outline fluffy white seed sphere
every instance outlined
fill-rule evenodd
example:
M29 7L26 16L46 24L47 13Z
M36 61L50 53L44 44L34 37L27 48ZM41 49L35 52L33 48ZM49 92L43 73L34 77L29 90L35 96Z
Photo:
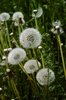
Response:
M4 12L0 14L1 17L1 21L5 21L9 20L10 16L9 13Z
M37 80L39 84L43 86L44 85L48 85L54 81L55 80L55 76L54 72L50 69L46 68L43 68L39 70L36 75L36 80Z
M22 13L23 12L15 12L12 17L12 19L13 21L18 20L21 18L22 20L24 17Z
M55 22L52 22L52 24L57 30L61 25L61 24L60 20L56 20Z
M36 60L30 59L32 60L28 60L24 65L24 68L28 74L31 74L35 72L39 69L41 65L39 61L37 62Z
M28 28L26 29L21 33L19 38L20 40L21 45L25 48L35 48L39 46L41 42L42 37L38 30L37 30L33 28Z
M18 64L25 59L26 55L26 51L25 53L24 49L20 48L16 48L12 50L8 55L8 63L15 65Z
M42 13L43 15L43 9L40 7L39 6L37 13L36 12L36 17L39 17L37 18L41 17Z
M15 12L12 17L12 20L15 21L14 25L17 26L19 26L19 18L21 20L22 24L25 24L24 17L22 13L23 12Z
M40 6L37 10L33 10L32 17L37 17L37 18L41 17L43 13L43 10Z

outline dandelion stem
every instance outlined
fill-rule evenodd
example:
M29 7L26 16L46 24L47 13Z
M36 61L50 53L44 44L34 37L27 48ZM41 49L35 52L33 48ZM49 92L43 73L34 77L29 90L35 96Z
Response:
M8 40L9 46L11 47L10 39L8 29L7 22L5 22L6 32L6 33Z
M35 18L30 19L28 22L25 23L27 24L31 22L33 22L31 21Z
M43 56L41 51L39 49L39 52L41 56L42 64L43 68L45 68L45 64Z
M43 67L45 67L43 55L42 55L41 51L40 51L42 62ZM38 30L39 29L38 26L37 20L35 16L35 21L36 29ZM33 49L33 51L34 51L34 50ZM34 53L35 55L35 52Z
M57 39L60 49L61 56L62 62L64 72L65 80L66 78L66 71L64 59L62 47L61 42L60 35L57 35Z
M36 61L38 68L40 68L38 62L36 54L34 47L33 50L34 57L36 60Z
M0 40L2 47L3 48L4 48L3 43L3 35L0 30Z
M28 74L25 70L22 64L19 64L19 65L22 70L27 76L29 80L33 80Z
M21 32L20 25L19 24L18 29L19 35Z
M13 79L10 80L13 90L15 95L18 96L18 100L22 100L20 97L19 93L13 80Z
M35 22L36 28L38 31L38 25L36 17L35 16Z

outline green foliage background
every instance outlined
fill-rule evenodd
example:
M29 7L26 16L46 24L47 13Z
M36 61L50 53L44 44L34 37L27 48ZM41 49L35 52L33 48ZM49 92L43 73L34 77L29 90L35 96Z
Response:
M5 12L10 12L8 13L12 16L14 12L19 11L23 12L25 20L27 23L32 17L32 11L33 9L37 9L40 5L43 9L43 14L41 18L39 18L38 22L39 30L41 31L43 38L43 42L42 44L44 48L42 51L43 55L45 59L45 65L54 70L56 76L56 80L55 81L51 86L51 91L49 91L49 95L46 97L44 97L44 94L41 94L41 91L39 88L39 93L36 91L34 94L32 90L31 91L31 87L30 83L27 79L26 75L20 70L18 70L18 66L16 66L15 73L17 73L16 76L15 80L16 84L21 96L22 100L66 100L66 80L64 79L62 66L60 54L59 52L59 62L58 59L58 51L57 46L58 48L57 42L55 38L55 35L54 34L50 32L50 30L52 26L52 21L54 21L58 19L59 20L60 20L63 26L62 26L64 30L64 34L61 35L61 40L64 45L63 46L63 51L65 59L65 65L66 63L66 1L62 0L0 0L0 13ZM10 90L9 87L6 91L5 88L3 92L4 95L6 95L6 100L11 100L10 97L11 95L11 98L15 96L12 95L12 90ZM4 87L3 86L7 87L7 80L3 82L1 80L3 79L4 75L5 74L1 75L0 76L0 87L1 85L4 89ZM28 27L35 27L34 24L34 22L33 21L28 24ZM1 67L0 69L0 73L2 71ZM43 25L44 29L42 27ZM37 94L39 94L40 92L40 95ZM47 5L47 9L46 7ZM42 86L41 88L43 88ZM10 26L10 23L9 24Z

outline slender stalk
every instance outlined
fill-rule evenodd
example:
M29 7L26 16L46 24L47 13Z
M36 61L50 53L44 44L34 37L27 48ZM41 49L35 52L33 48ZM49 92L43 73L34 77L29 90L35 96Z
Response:
M4 48L3 39L3 35L1 31L0 32L0 40L2 47L3 48Z
M9 88L13 87L12 88L12 89L16 97L18 97L18 100L21 100L19 93L15 84L12 78L9 78L8 83ZM9 68L7 61L7 58L6 61L6 68ZM10 84L11 84L11 85L10 86Z
M40 56L41 54L41 59L43 68L45 68L45 64L43 56L41 51L39 49Z
M36 61L38 68L40 68L38 62L35 50L36 49L32 48L33 50L34 57L36 60Z
M62 47L61 42L60 35L57 35L57 39L60 49L61 56L62 62L64 72L65 80L66 78L66 71L64 59Z
M19 64L20 67L24 72L27 76L32 87L32 91L34 91L35 90L34 81L32 77L30 76L29 75L24 68L23 65Z
M8 40L9 46L11 47L10 39L9 34L7 22L5 22L6 32L6 33Z
M20 25L19 24L18 29L19 35L21 32Z
M43 68L45 68L45 64L43 56L41 52L42 51L40 51L42 63ZM35 16L35 21L36 29L38 30L39 29L36 17ZM46 93L44 94L48 95L48 86L45 86L44 88L46 91ZM48 80L47 83L48 85ZM35 55L35 52L34 53ZM48 77L49 77L49 76L48 75Z
M36 28L38 31L38 25L36 17L35 16L35 22Z
M33 80L28 74L25 69L24 69L22 64L19 64L19 67L23 70L21 71L25 71L23 72L27 75L28 79L33 81Z
M13 79L10 80L14 93L18 98L18 100L22 100L20 97L19 93L13 80Z
M25 23L27 24L31 22L33 22L31 21L35 18L30 19L28 22Z
M41 55L41 58L43 67L45 67L43 55L42 55L41 51L39 51ZM38 26L37 20L35 16L35 21L36 29L38 30L39 29ZM33 51L35 56L36 56L35 53L34 49Z

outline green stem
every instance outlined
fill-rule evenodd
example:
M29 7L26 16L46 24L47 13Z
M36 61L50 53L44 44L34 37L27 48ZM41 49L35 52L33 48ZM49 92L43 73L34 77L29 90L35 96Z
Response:
M19 93L13 80L13 79L10 80L14 93L18 98L18 100L22 100L20 97Z
M66 71L64 59L62 47L61 42L60 35L57 35L57 40L59 44L61 56L62 62L64 72L65 80L66 78Z
M35 18L30 19L28 22L25 23L27 24L31 22L33 22L31 21Z
M36 28L38 31L38 25L36 17L35 16L35 22Z
M10 39L9 34L7 22L5 22L6 32L6 33L8 40L9 46L11 47Z
M22 64L19 64L19 66L22 70L27 76L29 80L33 81L33 80L28 74L24 68Z
M18 29L19 35L21 32L20 25L19 24Z
M40 50L41 57L43 68L45 67L43 55L42 54ZM38 30L39 29L38 26L37 20L35 16L35 21L36 29ZM33 51L35 56L36 56L34 50Z
M39 69L41 67L39 66L37 58L36 53L34 48L32 48L33 50L34 57L36 60L36 62Z
M43 68L45 68L45 64L43 56L41 51L39 50L40 55L41 53L41 59Z

